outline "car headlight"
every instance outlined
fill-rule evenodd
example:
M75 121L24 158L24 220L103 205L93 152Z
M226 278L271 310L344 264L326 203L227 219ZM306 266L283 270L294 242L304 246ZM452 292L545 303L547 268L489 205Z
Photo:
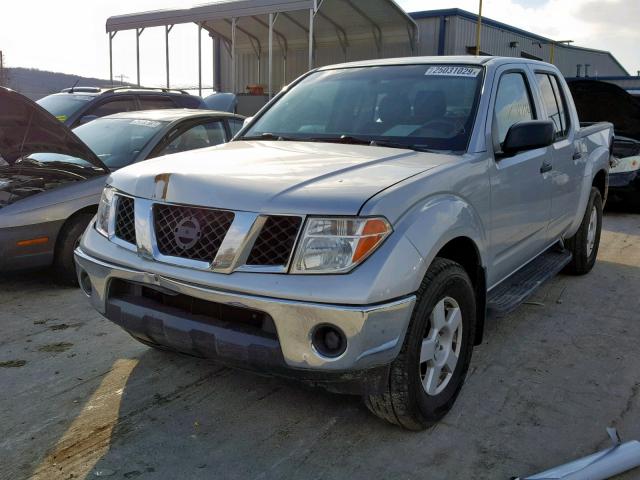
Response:
M115 213L113 208L114 200L114 195L115 189L112 187L107 185L103 190L97 212L95 225L96 231L109 239L110 233L110 228Z
M640 169L640 156L631 156L617 159L617 163L611 168L609 173L627 173L635 171Z
M350 270L363 261L378 248L386 237L391 233L392 229L387 220L381 217L367 218L350 217L320 218L309 217L296 252L291 273L343 273Z

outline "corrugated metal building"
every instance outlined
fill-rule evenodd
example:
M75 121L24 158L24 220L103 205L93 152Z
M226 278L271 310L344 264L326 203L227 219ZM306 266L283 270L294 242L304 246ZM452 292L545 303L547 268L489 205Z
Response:
M550 39L483 17L481 33L481 54L530 58L554 63L566 77L589 75L593 77L604 76L625 76L629 74L610 52L558 43ZM475 53L477 15L460 9L447 9L408 13L418 26L418 55L462 55ZM315 66L374 58L379 56L370 37L349 38L349 47L344 51L335 48L335 43L326 43L319 39L315 51ZM277 89L307 71L306 41L291 45L285 73L280 55L274 54L274 85ZM238 64L239 85L247 85L251 83L266 83L256 81L258 70L255 53L248 49L239 53ZM380 57L387 57L413 55L404 35L393 36L384 35ZM227 52L222 51L222 90L228 89L229 84L230 58ZM267 68L265 63L260 67L265 76Z
M202 33L208 32L214 45L214 84L217 90L243 92L248 85L261 85L276 92L312 67L359 60L417 55L455 55L476 54L477 15L457 8L407 13L392 0L215 0L195 7L117 15L106 20L106 30L109 35L110 67L112 72L111 44L116 33L123 30L136 30L137 78L140 84L139 38L145 28L165 26L165 36L167 82L169 87L169 33L173 24L194 23L199 27L198 48L200 66ZM480 50L483 55L509 56L543 60L555 64L565 76L628 76L628 72L609 52L565 44L483 17ZM200 68L199 83L201 90L202 80Z
M522 57L540 60L555 64L566 77L585 76L585 69L588 76L625 76L629 74L610 52L558 43L551 39L534 34L488 18L483 16L480 42L482 54L488 55ZM419 26L420 55L455 55L474 54L476 46L477 15L460 9L447 9L409 13Z

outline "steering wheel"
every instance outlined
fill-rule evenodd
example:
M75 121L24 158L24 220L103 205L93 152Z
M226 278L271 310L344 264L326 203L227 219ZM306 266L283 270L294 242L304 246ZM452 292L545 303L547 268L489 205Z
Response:
M454 120L443 118L442 119L432 120L429 121L409 134L411 136L421 136L417 133L429 130L435 130L447 136L452 135L460 130L460 123Z

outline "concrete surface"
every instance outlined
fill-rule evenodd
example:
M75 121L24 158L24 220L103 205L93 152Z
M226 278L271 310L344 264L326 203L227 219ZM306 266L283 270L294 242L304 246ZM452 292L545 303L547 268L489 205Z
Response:
M48 273L4 275L0 282L0 478L4 479L132 478L149 479L189 479L212 478L249 479L287 478L500 479L531 474L609 446L604 427L615 424L625 439L640 438L640 321L640 215L607 214L599 261L591 274L580 278L560 276L542 287L531 300L505 319L490 322L484 344L476 349L467 382L452 412L434 428L421 433L404 432L371 416L357 398L339 396L278 380L232 370L199 360L155 351L139 344L93 311L79 290L57 287ZM619 478L640 478L640 470Z

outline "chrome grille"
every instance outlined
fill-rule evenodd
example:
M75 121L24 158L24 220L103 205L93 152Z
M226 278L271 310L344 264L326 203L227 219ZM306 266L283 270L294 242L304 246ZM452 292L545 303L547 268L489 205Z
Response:
M212 262L234 218L234 213L229 211L160 204L155 204L153 208L155 233L158 251L163 255L208 262Z
M265 223L256 240L246 263L250 265L277 266L282 266L287 265L299 231L302 219L296 216L270 216Z
M118 195L115 218L115 236L127 243L136 244L134 204L134 199L130 197Z

